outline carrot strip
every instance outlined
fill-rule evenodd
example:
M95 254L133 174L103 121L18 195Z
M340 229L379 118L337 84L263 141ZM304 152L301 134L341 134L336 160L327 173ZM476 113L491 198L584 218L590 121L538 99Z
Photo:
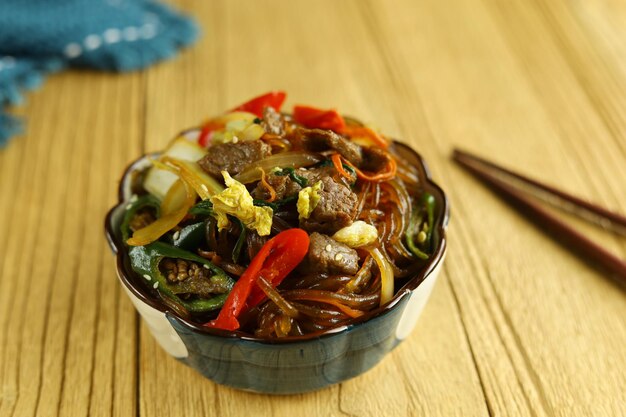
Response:
M270 193L270 197L267 201L267 202L271 202L275 201L277 197L276 193L274 189L267 181L265 172L263 168L260 167L258 168L261 172L261 183L266 190Z
M386 168L382 172L370 174L371 173L365 173L356 167L349 161L343 158L343 162L355 170L358 178L368 181L375 182L380 182L389 180L395 177L397 170L397 164L394 158L390 155L388 155L388 162Z
M337 153L336 153L331 156L331 159L336 170L343 176L349 179L353 178L351 176L343 167L341 159L341 155Z

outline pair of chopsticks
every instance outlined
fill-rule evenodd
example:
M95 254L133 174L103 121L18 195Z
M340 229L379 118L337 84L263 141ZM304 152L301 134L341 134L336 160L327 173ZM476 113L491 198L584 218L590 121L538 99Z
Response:
M607 274L618 285L626 291L626 261L616 256L582 234L545 209L537 200L541 200L618 234L626 236L626 217L537 181L519 174L467 152L455 149L452 158L459 164L481 180L506 201L532 221L544 232Z

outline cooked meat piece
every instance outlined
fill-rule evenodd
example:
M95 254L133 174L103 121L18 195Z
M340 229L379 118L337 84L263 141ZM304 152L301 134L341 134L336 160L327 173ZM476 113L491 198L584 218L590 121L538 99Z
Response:
M292 195L300 191L301 187L287 175L277 175L270 173L265 180L273 187L276 193L276 199L280 200L290 195ZM259 182L256 187L251 193L254 198L266 200L270 198L270 195L266 188Z
M304 273L348 274L353 275L358 272L358 264L359 258L357 252L353 249L342 243L338 242L326 235L318 233L312 233L310 236L309 250L299 269Z
M283 135L284 131L284 122L281 114L273 108L268 106L263 110L263 116L262 125L267 133L273 134L278 136Z
M346 186L336 181L331 177L324 177L322 180L322 191L319 190L320 200L308 219L300 219L300 226L304 229L310 232L318 232L331 234L344 227L350 225L356 216L357 204L357 195Z
M371 172L378 172L384 169L388 162L388 154L380 148L374 147L365 147L362 154L363 158L360 168L363 170Z
M332 165L310 168L300 168L295 170L295 174L305 179L307 186L312 186L323 178L329 176L346 185L352 185L356 180L356 175L351 173L352 177L350 180L340 175ZM274 189L276 193L276 199L279 200L295 195L303 188L288 175L277 175L272 173L267 176L267 181ZM268 191L260 182L252 192L254 198L267 200L270 196Z
M147 226L154 222L156 220L155 209L151 207L145 207L137 211L129 222L129 226L130 230L134 232Z
M232 175L236 175L240 172L249 164L270 155L271 153L271 147L259 139L251 141L244 141L235 143L233 142L215 145L208 148L208 153L198 163L206 172L218 178L222 178L221 171L226 170Z
M161 272L165 275L169 283L169 289L175 294L191 294L200 296L202 298L207 298L214 294L222 294L228 292L229 288L222 282L215 282L210 279L212 275L211 271L194 262L180 259L165 258L160 265Z
M338 180L344 184L349 186L353 184L356 180L356 174L349 170L346 171L351 174L350 180L342 176L335 168L332 164L311 168L301 168L296 170L296 174L303 177L307 179L308 185L313 185L325 177L331 177L336 180Z
M362 151L361 146L329 130L298 128L294 130L294 143L300 143L304 149L316 152L320 152L330 150L335 150L353 164L359 166L362 160Z

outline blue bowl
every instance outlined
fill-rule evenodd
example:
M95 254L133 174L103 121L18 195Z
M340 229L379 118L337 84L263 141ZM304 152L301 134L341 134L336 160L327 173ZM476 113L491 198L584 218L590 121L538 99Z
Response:
M155 338L165 351L214 382L249 391L272 394L296 394L320 389L356 376L370 369L409 335L429 297L442 266L446 251L446 231L449 215L449 206L444 192L434 183L422 158L406 145L396 142L392 145L419 170L424 189L436 197L436 211L434 232L434 252L425 266L399 289L391 301L346 325L316 334L278 339L257 338L240 332L230 332L202 327L179 316L150 291L130 266L129 258L118 232L125 209L131 196L131 183L136 174L150 165L147 155L130 164L123 177L119 189L119 202L107 215L105 223L106 235L113 251L116 255L118 279Z

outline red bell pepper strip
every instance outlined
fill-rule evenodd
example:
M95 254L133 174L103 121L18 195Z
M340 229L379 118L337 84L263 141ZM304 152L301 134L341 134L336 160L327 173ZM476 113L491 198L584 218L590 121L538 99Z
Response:
M265 107L271 107L278 111L279 111L286 98L286 93L282 91L274 91L254 98L233 109L232 111L244 111L252 113L261 118L263 117L263 111Z
M309 106L295 105L293 112L293 119L298 123L308 128L329 129L338 132L342 131L346 125L342 116L335 109L325 110Z
M240 327L237 317L245 311L250 309L262 301L266 296L256 283L258 277L261 276L271 283L274 287L279 285L282 281L302 260L308 251L309 243L309 236L304 230L296 228L283 231L267 242L252 260L249 266L236 283L227 298L217 318L204 325L208 327L234 331Z
M207 148L211 141L213 131L219 130L224 128L224 123L218 122L210 121L203 125L200 134L198 138L198 144L203 147Z

